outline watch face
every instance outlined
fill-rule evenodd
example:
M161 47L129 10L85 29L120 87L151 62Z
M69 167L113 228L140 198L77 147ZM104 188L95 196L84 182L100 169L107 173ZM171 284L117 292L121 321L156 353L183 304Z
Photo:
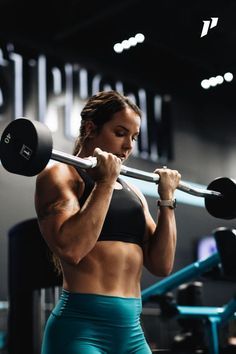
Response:
M176 207L176 200L171 200L169 204L169 207L173 209Z
M173 202L173 208L176 208L176 203L177 205L176 200L177 199L174 199Z

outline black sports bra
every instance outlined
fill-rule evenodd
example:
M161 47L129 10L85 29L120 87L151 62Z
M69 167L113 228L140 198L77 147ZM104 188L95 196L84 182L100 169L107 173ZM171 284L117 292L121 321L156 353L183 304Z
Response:
M142 204L139 198L128 186L124 181L118 178L118 182L122 185L122 189L114 189L110 204L98 241L120 241L138 244L138 245L142 246L145 230L146 223ZM81 206L83 205L91 192L95 184L94 180L83 170L79 168L76 168L85 184L84 192L79 201Z

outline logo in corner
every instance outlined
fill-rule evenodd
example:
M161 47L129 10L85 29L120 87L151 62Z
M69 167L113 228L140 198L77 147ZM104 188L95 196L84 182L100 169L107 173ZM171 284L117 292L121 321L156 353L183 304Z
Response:
M218 17L211 17L211 20L206 20L208 21L203 20L203 26L201 34L200 38L201 37L206 36L209 30L210 29L214 27L216 27L216 26L218 22Z

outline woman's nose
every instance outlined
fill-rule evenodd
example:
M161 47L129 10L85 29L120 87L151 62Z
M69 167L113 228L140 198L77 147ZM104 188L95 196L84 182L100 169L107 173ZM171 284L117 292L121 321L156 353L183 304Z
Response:
M127 149L132 149L133 145L133 141L132 138L127 137L124 142L124 147Z

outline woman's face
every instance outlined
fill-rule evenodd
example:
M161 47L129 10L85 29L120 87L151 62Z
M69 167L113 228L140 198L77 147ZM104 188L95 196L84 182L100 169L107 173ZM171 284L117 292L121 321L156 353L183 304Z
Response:
M114 114L111 120L104 124L100 131L93 138L91 142L94 150L97 147L105 151L113 154L117 156L124 162L128 158L132 151L134 144L137 139L140 129L141 120L140 116L136 113L130 108L125 108L125 109Z

